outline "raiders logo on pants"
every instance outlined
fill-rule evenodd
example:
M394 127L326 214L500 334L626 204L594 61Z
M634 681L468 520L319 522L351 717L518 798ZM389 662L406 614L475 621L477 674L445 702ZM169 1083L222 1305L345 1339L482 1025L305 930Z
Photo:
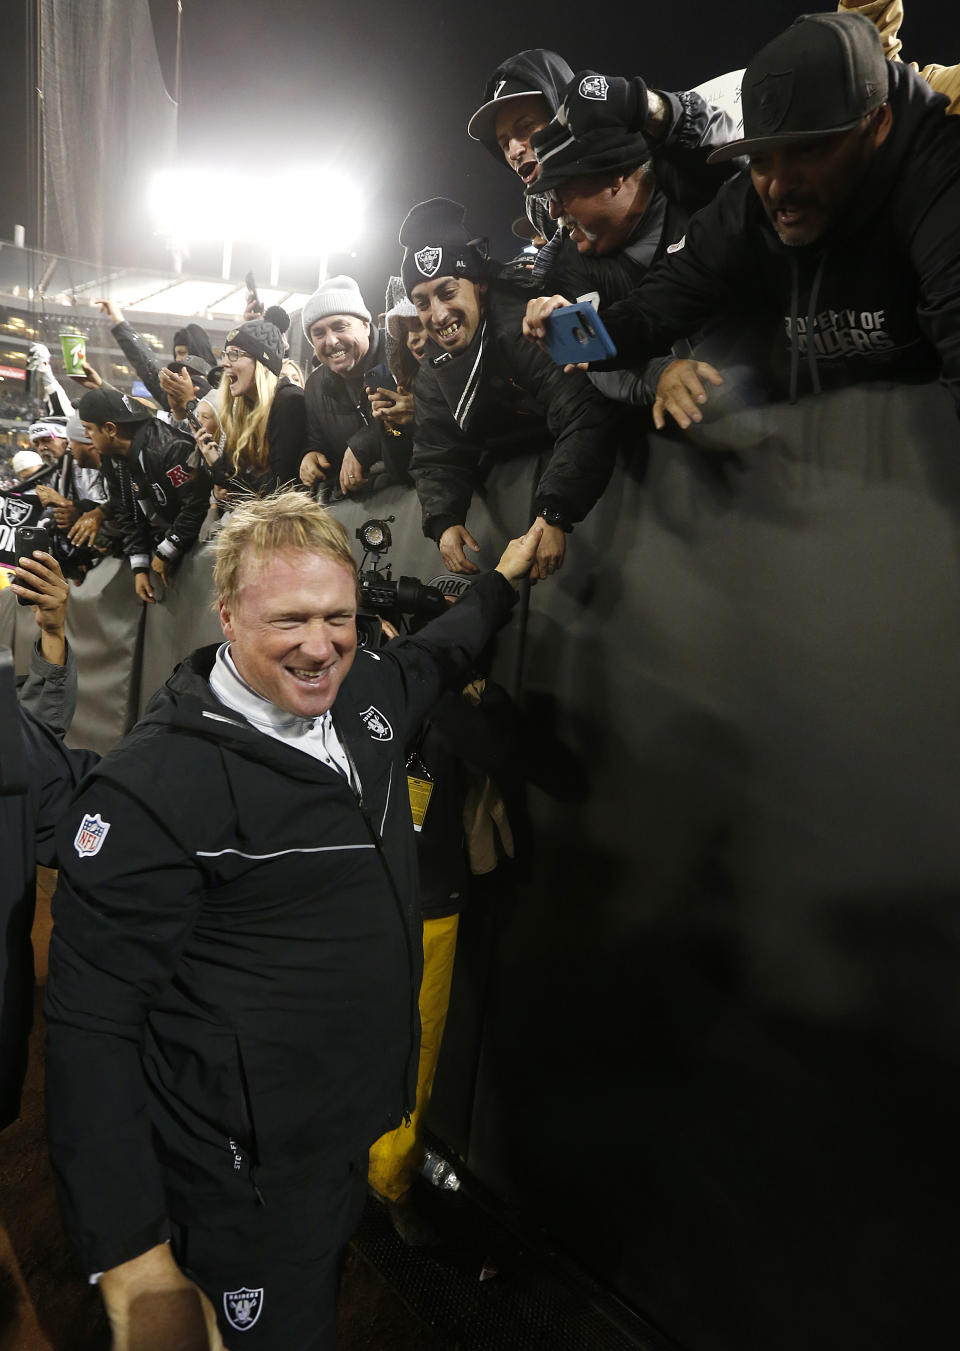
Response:
M240 1223L173 1226L172 1249L182 1270L204 1290L217 1312L219 1328L226 1344L237 1351L333 1351L338 1287L347 1242L359 1221L365 1199L367 1162L366 1156L352 1164L342 1179L311 1184L307 1179L294 1196L287 1190L273 1190L266 1175L261 1179L265 1205L253 1205Z

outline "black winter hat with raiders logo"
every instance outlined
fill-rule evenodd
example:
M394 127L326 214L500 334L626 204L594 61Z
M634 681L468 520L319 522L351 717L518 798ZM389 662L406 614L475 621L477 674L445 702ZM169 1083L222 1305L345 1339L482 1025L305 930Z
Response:
M756 54L747 67L742 81L743 137L710 153L709 164L738 156L759 154L784 144L803 143L855 128L866 116L888 99L889 68L875 23L860 13L819 13L801 16Z
M479 241L470 241L464 223L466 211L462 205L445 198L434 198L412 207L401 227L399 241L406 248L400 271L408 297L418 283L443 276L464 277L478 282L486 275L485 255L478 246Z
M274 374L279 376L286 353L281 333L277 326L262 319L248 321L229 333L224 341L224 347L235 346L262 363Z

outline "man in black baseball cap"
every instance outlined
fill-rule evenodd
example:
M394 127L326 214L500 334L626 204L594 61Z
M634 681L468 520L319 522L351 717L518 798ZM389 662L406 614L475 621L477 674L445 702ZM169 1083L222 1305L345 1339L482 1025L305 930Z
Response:
M712 155L716 160L747 153L751 172L728 183L712 204L692 218L682 244L653 269L629 298L601 312L620 358L634 364L710 324L725 323L766 397L776 399L864 381L941 379L960 403L960 120L945 116L947 101L908 66L886 61L875 25L858 13L804 15L753 57L743 79L744 135ZM542 339L544 317L565 300L555 296L540 300L524 321L526 337Z
M151 579L167 583L174 568L196 540L207 511L211 488L211 480L194 441L168 424L157 420L146 406L134 398L106 386L86 392L77 409L84 430L100 459L109 495L110 516L122 533L124 551L130 560L137 596L147 604L156 600Z
M642 129L648 120L649 92L642 78L624 79L584 70L571 77L556 115L547 126L532 135L531 144L541 166L539 175L527 192L546 196L551 216L560 223L556 235L541 249L532 268L533 282L545 294L558 293L607 306L626 297L660 258L683 237L692 212L712 200L724 180L738 170L741 161L731 160L714 167L706 166L710 145L690 148L648 140ZM592 378L609 398L641 406L654 405L661 392L702 380L723 383L713 366L665 353L641 369L598 373ZM725 134L732 134L734 124L724 121Z
M824 14L804 16L759 52L745 72L741 94L744 117L744 136L711 153L713 163L742 154L749 156L754 187L781 241L789 246L811 244L823 234L854 195L875 154L891 132L892 114L888 98L888 67L876 27L860 15Z

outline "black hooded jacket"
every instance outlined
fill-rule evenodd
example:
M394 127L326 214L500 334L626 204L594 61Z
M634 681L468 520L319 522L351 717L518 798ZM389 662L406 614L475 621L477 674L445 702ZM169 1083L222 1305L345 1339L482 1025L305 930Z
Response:
M505 80L518 81L531 90L541 92L548 103L552 119L562 101L565 89L575 73L568 63L556 53L548 49L535 48L523 51L509 58L497 67L485 84L481 98L481 106L492 99L498 86ZM550 215L548 198L531 195L525 199L524 207L529 218L539 234L548 239L556 232L556 223ZM480 141L501 166L507 164L495 136L483 136Z
M586 516L607 485L615 462L621 427L621 410L599 393L581 371L567 374L544 353L521 336L521 323L530 292L495 276L488 281L484 317L468 349L454 358L430 342L415 385L414 448L410 466L421 505L424 534L438 542L447 527L464 524L472 495L493 461L519 454L542 453L549 457L536 490L534 510L557 510L570 526Z
M924 381L939 377L960 404L960 119L945 116L946 101L906 65L888 65L893 126L844 214L822 238L806 247L790 247L780 242L747 175L730 181L713 203L691 219L683 246L654 267L631 296L601 312L619 355L606 366L641 364L676 339L720 324L732 336L711 341L698 354L720 365L734 357L749 362L767 398L782 398L870 380Z
M60 871L47 993L48 1132L64 1220L87 1271L106 1270L164 1240L169 1224L240 1223L252 1207L311 1179L338 1172L411 1108L416 1081L422 952L415 849L405 771L406 747L444 688L461 687L483 647L508 616L517 595L495 571L480 578L461 602L419 632L377 652L359 650L336 698L333 720L361 789L312 756L260 732L213 696L208 681L216 647L193 653L152 701L144 719L87 780L59 830Z
M506 80L515 81L532 91L541 91L549 106L552 118L561 104L567 86L575 73L564 59L549 49L534 48L525 50L512 56L500 64L491 75L484 86L480 102L481 106L494 98L497 88ZM481 137L481 142L499 163L504 164L503 153L493 135Z
M128 321L124 320L111 327L111 334L154 400L165 410L169 410L169 401L159 381L159 374L163 364L139 332ZM198 357L207 364L208 369L215 367L216 361L205 331L198 325L192 324L175 335L187 339L190 355Z

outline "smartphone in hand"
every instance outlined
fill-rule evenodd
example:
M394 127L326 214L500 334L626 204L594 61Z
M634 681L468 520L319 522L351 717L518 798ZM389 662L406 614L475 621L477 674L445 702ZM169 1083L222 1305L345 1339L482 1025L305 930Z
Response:
M42 527L26 526L17 529L15 533L15 547L16 557L32 557L34 550L49 552L50 546L50 537L48 531ZM33 603L23 596L17 595L18 604L28 606Z
M554 310L544 321L546 332L546 344L549 354L557 364L564 365L605 360L616 355L616 347L592 305L585 301Z
M387 363L380 363L366 370L363 377L364 388L374 390L380 388L391 390L397 390L397 382Z

